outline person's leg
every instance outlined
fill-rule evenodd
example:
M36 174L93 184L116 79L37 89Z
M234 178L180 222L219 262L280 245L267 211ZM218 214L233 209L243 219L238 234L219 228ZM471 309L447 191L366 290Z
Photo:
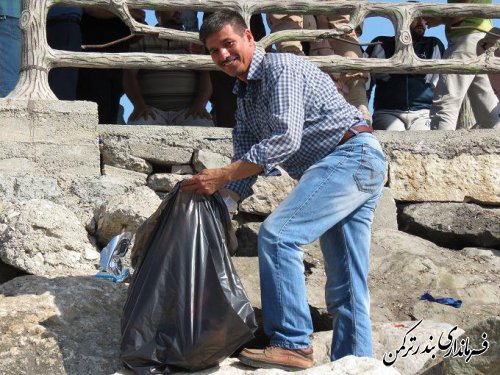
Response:
M469 98L472 110L477 124L479 128L500 128L500 114L498 104L498 99L492 87L491 81L485 73L474 77L467 93ZM478 43L484 35L483 33L476 33L471 36L468 42L471 45L470 48Z
M69 51L81 51L81 34L79 24L73 21L67 20L66 21L48 22L47 27L47 39L49 46L55 49ZM49 71L49 84L52 90L59 100L75 100L78 80L78 68L73 68L68 67L64 68L56 68Z
M430 130L430 110L424 109L421 110L408 112L407 116L408 118L408 126L407 130L414 131L421 131Z
M294 30L303 29L303 15L271 14L268 14L267 17L268 22L271 32L276 32L286 30ZM301 55L303 55L302 46L300 41L286 41L288 42L277 43L277 50L280 52L286 52Z
M0 19L0 98L7 96L15 87L18 81L19 77L21 62L21 32L19 24L19 19L17 18L7 16L7 17Z
M336 360L348 355L365 356L372 356L372 338L370 314L370 300L368 286L369 258L371 227L375 208L379 198L379 193L371 198L347 217L321 236L321 247L325 261L325 271L327 276L326 297L328 312L334 315L331 360ZM378 191L378 187L374 187L373 191Z
M258 243L264 330L269 337L271 346L275 346L293 349L305 348L309 346L309 336L312 332L312 323L306 298L303 259L303 252L300 246L311 242L367 204L371 207L373 198L380 194L385 176L385 161L379 144L372 135L364 133L351 139L307 170L297 185L287 198L264 222L259 232ZM337 297L345 300L345 295Z
M173 111L175 113L173 117L173 121L171 125L182 126L200 126L205 127L214 126L213 120L204 118L195 118L191 115L185 117L189 110L189 108Z
M431 129L446 130L456 130L458 117L463 100L471 84L474 79L474 75L460 74L441 74L437 86L434 91L433 104L430 114L431 118ZM448 47L443 56L444 59L466 59L476 56L476 47L477 41L473 45L471 42L471 35L466 35L449 41Z
M373 128L376 130L404 131L406 130L405 124L399 115L400 111L378 110L374 112L373 119Z

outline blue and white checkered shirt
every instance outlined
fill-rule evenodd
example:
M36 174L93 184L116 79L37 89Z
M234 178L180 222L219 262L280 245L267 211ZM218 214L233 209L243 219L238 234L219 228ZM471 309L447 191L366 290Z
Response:
M255 50L247 78L248 84L238 80L233 91L237 96L236 126L233 130L233 144L234 152L233 161L242 160L262 166L266 176L278 165L287 171L291 177L297 179L312 165L332 152L348 128L357 125L367 125L362 115L354 106L347 103L339 93L330 77L304 58L286 53L267 53ZM251 194L251 185L257 180L255 176L229 183L226 187L238 193L242 200Z

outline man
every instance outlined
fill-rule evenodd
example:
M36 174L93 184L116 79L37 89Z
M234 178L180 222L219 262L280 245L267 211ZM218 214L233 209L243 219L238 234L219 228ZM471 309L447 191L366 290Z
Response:
M460 109L465 96L468 95L473 113L479 128L500 128L500 106L486 74L475 75L463 74L442 74L434 93L433 106L431 110L431 128L442 130L455 130ZM485 36L484 31L489 31L492 27L492 20L473 17L457 17L455 18L427 18L428 27L433 27L443 23L446 25L445 31L448 42L448 47L443 55L445 59L466 59L476 57L477 42ZM448 3L460 3L491 4L492 0L448 0Z
M230 165L216 169L207 169L182 183L182 190L210 195L222 188L221 194L237 201L250 195L250 188L259 173L267 175L279 164L299 182L293 191L263 223L259 233L258 244L264 331L270 338L270 346L263 350L242 350L240 360L245 364L256 367L273 367L291 370L310 368L313 363L309 337L312 332L312 323L306 298L302 246L320 237L327 275L326 298L329 311L336 314L332 352L332 360L348 355L367 356L372 355L372 345L367 278L369 263L370 229L374 210L381 193L386 163L380 146L359 111L341 97L329 76L302 57L291 54L268 54L256 49L254 38L239 14L231 12L216 12L206 20L200 31L200 36L216 65L229 75L239 78L234 90L237 96L237 123L233 131L234 156Z
M21 0L16 0L12 1L0 0L0 98L6 97L15 87L19 78L21 63L21 30L19 25L21 9Z
M374 102L373 129L400 131L408 130L430 130L430 108L432 107L433 91L440 76L436 74L372 74L370 92L376 83ZM415 54L422 59L440 59L444 51L444 46L440 40L434 37L425 37L426 23L423 18L417 18L409 25ZM368 57L383 59L393 57L395 50L395 37L380 36L373 39L372 43L382 43L377 45L371 45L367 50Z
M128 120L128 125L143 125L214 126L210 115L205 108L211 94L210 76L208 72L197 72L193 70L178 71L139 69L129 69L123 71L123 87L134 108ZM129 51L170 54L197 53L203 52L203 46L169 39L161 39L155 36L145 35L136 42L130 45ZM170 29L185 30L182 21L182 15L180 11L172 10L168 11L155 11L158 22L157 26Z

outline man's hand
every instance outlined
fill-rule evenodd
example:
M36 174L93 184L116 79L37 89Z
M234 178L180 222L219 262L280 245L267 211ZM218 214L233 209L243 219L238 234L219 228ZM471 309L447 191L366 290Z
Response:
M183 180L181 183L181 192L192 191L202 195L212 195L222 187L227 184L230 180L228 171L224 168L216 168L212 169L206 169L201 172L197 175L191 178Z
M148 117L150 117L155 120L156 120L156 115L153 110L152 107L145 105L145 106L138 107L140 106L134 107L133 111L130 116L130 120L134 121L142 117L145 121Z
M211 195L231 181L238 180L260 173L263 169L263 167L259 165L241 160L238 160L222 168L206 169L201 172L197 175L191 178L183 180L181 183L181 192L194 191L199 194L206 195ZM235 192L234 199L238 201L239 197Z
M195 119L200 118L205 119L212 120L212 118L210 114L206 109L204 106L200 106L195 104L192 108L187 111L185 116L186 120L189 116L191 116Z

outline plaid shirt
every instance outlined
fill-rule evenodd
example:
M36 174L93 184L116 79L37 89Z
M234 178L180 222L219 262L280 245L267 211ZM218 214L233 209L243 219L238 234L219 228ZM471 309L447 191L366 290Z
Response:
M16 18L20 18L21 10L21 0L0 0L0 15L5 16L13 17Z
M281 165L293 178L298 179L312 165L332 152L347 129L355 125L367 125L362 115L356 108L347 103L339 93L330 77L304 58L284 53L267 53L256 49L250 66L246 84L241 81L237 82L233 91L237 96L236 126L233 130L233 144L234 152L233 161L242 160L262 166L264 175L268 175L277 165ZM256 181L256 175L248 178L229 183L226 187L238 193L243 199L251 195L251 185Z

